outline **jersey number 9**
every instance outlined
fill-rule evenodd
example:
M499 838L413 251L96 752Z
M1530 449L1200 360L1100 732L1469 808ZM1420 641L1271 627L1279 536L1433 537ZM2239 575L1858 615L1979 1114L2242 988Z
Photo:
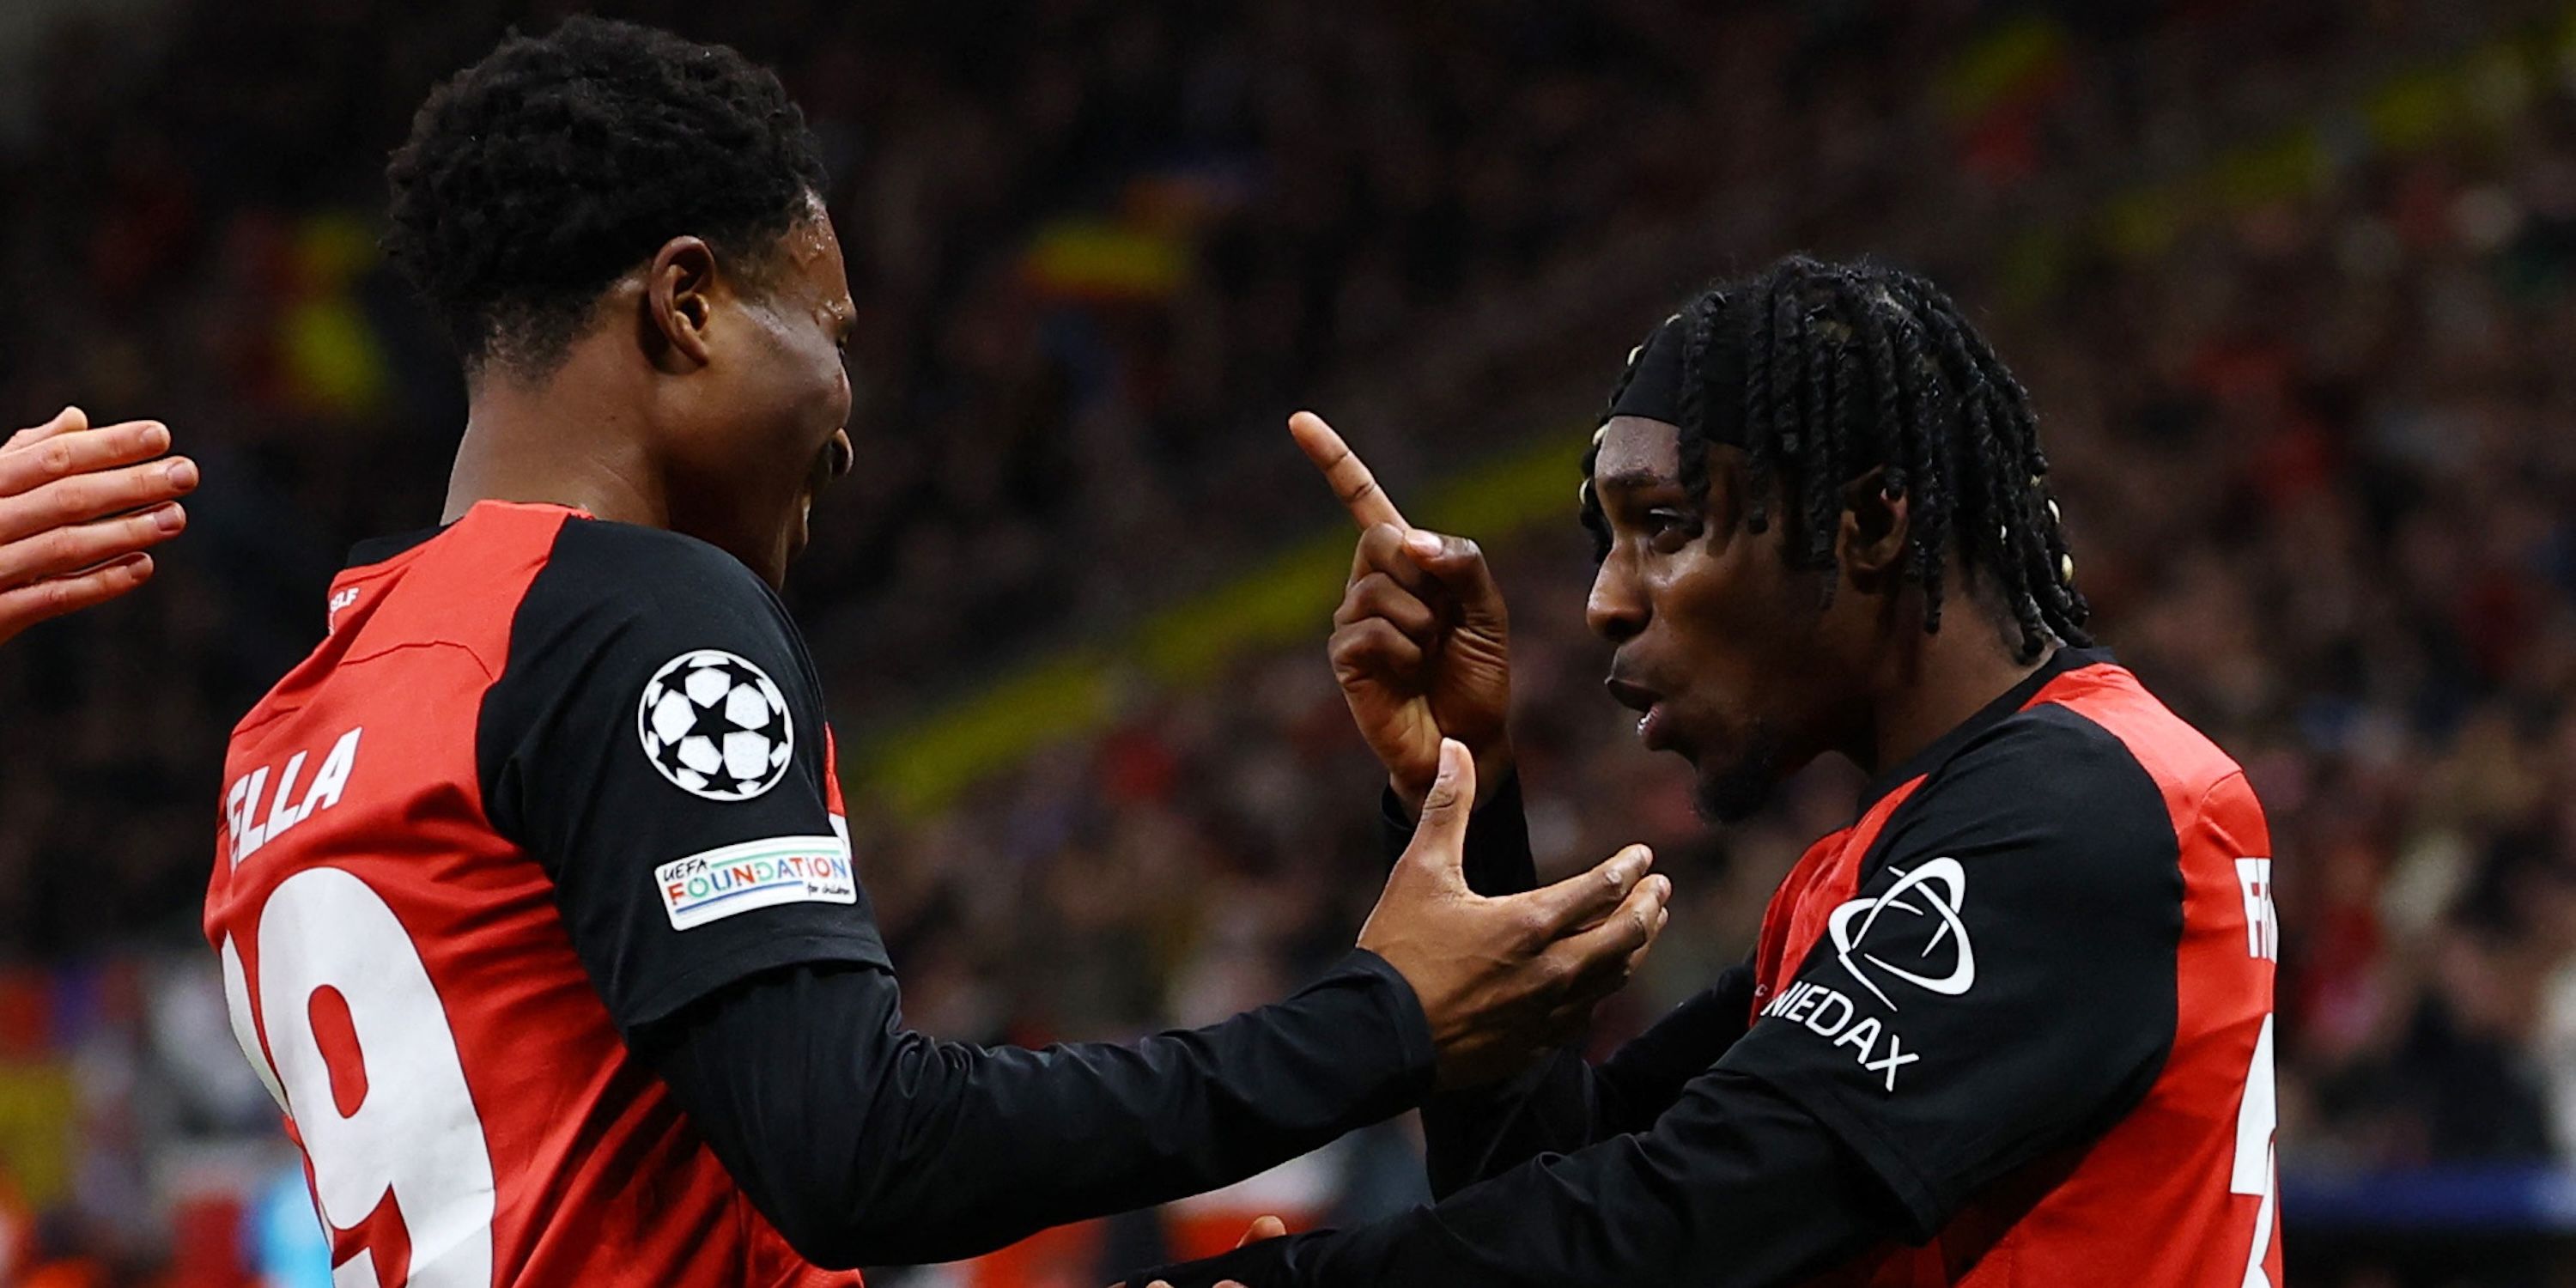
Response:
M359 1229L390 1199L410 1243L409 1265L391 1282L413 1288L489 1288L495 1191L489 1151L444 1007L408 934L382 897L342 868L318 867L296 872L273 889L258 915L258 980L251 981L230 935L219 947L233 1035L303 1141L321 1217L333 1232ZM355 1040L357 1068L336 1088L315 1024L326 990L337 993ZM374 1249L365 1248L334 1267L333 1288L380 1288Z

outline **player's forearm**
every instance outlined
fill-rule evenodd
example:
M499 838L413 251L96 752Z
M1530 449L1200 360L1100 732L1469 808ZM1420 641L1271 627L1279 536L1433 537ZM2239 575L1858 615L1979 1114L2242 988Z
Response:
M1708 1071L1743 1032L1751 1009L1752 971L1740 964L1724 972L1715 985L1682 1004L1595 1069L1571 1051L1559 1052L1530 1073L1495 1086L1435 1095L1423 1107L1427 1163L1433 1195L1440 1198L1546 1153L1570 1153L1615 1136L1648 1129L1693 1079Z
M1680 1117L1649 1133L1618 1136L1571 1155L1534 1160L1431 1206L1371 1225L1275 1240L1210 1260L1135 1276L1133 1285L1162 1277L1178 1288L1204 1288L1230 1278L1253 1288L1368 1288L1379 1285L1464 1284L1558 1288L1632 1288L1640 1284L1684 1282L1716 1288L1770 1288L1797 1283L1902 1230L1905 1218L1864 1169L1798 1108L1747 1077L1720 1074Z
M802 1253L824 1264L898 1264L950 1260L991 1250L1048 1226L1151 1204L1223 1185L1320 1146L1343 1132L1401 1111L1427 1091L1433 1071L1429 1034L1408 987L1377 959L1360 954L1291 999L1204 1029L1126 1043L987 1050L904 1032L885 975L883 1004L857 999L852 980L803 972L767 981L700 1022L660 1064L745 1191ZM802 1032L786 1040L765 1036L783 1028ZM763 1045L782 1048L775 1059L755 1054Z
M1600 1116L1604 1136L1646 1130L1679 1099L1691 1082L1709 1071L1746 1032L1753 1008L1754 974L1750 964L1740 964L1723 971L1708 988L1674 1008L1643 1033L1621 1046L1598 1070Z
M1437 1094L1422 1105L1426 1168L1431 1192L1436 1200L1506 1171L1542 1153L1568 1153L1599 1141L1603 1136L1596 1071L1573 1049L1557 1051L1526 1073L1495 1085Z

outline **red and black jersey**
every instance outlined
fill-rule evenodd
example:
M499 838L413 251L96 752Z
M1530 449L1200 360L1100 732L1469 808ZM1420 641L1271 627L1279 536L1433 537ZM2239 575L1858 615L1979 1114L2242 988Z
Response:
M1755 1073L1815 1116L1897 1196L1909 1220L1903 1243L1866 1252L1818 1282L1889 1288L2002 1288L2097 1281L2113 1266L2121 1283L2207 1288L2278 1285L2281 1259L2274 1193L2273 986L2277 944L2267 824L2241 769L2116 665L2074 654L2042 674L2009 717L1960 730L1896 776L1854 825L1815 843L1774 894L1754 963L1753 1024L1721 1064Z
M236 727L204 928L221 958L235 1034L302 1146L340 1284L440 1288L807 1288L858 1281L817 1267L952 1260L991 1250L1046 1226L1143 1206L1231 1183L1403 1109L1429 1088L1435 1052L1411 988L1382 959L1357 950L1294 997L1211 1026L1124 1043L990 1050L911 1032L853 859L814 669L778 600L746 567L704 542L551 506L483 503L443 531L369 548L332 586L328 637Z
M752 1206L620 1035L729 982L784 963L821 959L883 964L884 953L854 881L813 669L777 601L745 568L712 547L667 532L591 521L562 507L483 503L445 531L347 570L331 587L329 637L236 726L226 760L224 818L204 926L221 957L236 1037L287 1113L333 1243L336 1282L450 1288L502 1285L856 1284L803 1264Z
M1597 1067L1567 1053L1500 1088L1439 1096L1424 1111L1437 1204L1368 1227L1293 1237L1149 1276L1196 1288L1230 1277L1248 1285L1827 1286L1837 1288L2046 1288L2106 1281L2149 1288L2274 1288L2281 1275L2273 1181L2272 994L2276 938L2265 822L2240 769L2100 652L2064 649L2022 684L1870 787L1855 823L1814 844L1772 897L1756 955ZM1469 879L1490 894L1532 881L1513 784L1480 811L1469 840Z

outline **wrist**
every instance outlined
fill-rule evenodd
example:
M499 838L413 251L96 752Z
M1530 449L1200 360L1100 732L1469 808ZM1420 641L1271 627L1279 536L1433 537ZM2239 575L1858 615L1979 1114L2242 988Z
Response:
M1514 755L1509 738L1502 737L1483 747L1472 749L1476 767L1477 793L1473 808L1480 809L1495 798L1510 781L1516 771ZM1405 819L1418 822L1433 779L1426 775L1417 782L1390 770L1388 786Z
M1405 1096L1417 1099L1435 1085L1439 1058L1439 1039L1419 989L1400 967L1371 947L1356 945L1345 967L1379 978L1383 986L1384 1014L1399 1060Z

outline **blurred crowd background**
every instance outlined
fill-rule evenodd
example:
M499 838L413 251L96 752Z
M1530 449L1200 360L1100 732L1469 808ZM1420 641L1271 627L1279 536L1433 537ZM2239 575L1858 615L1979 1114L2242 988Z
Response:
M962 0L927 7L743 0L596 6L737 46L778 68L826 141L855 299L858 471L825 499L792 595L835 704L858 850L920 1027L959 1039L1039 1043L1202 1022L1279 995L1347 944L1379 881L1375 766L1350 731L1320 652L1348 538L1279 426L1294 406L1321 408L1371 457L1400 502L1485 540L1513 598L1521 758L1543 865L1568 866L1647 839L1679 882L1678 916L1648 975L1602 1017L1606 1044L1743 953L1771 885L1808 839L1845 821L1855 778L1819 768L1759 821L1713 833L1692 818L1683 772L1638 750L1579 615L1590 549L1572 520L1577 456L1625 350L1693 287L1792 250L1881 256L1931 273L1968 306L2036 394L2099 635L2248 767L2271 814L2281 919L2281 1142L2291 1275L2339 1288L2576 1283L2576 761L2576 9L2560 0L2270 0L1279 3ZM227 726L321 634L324 584L351 541L434 522L463 403L450 361L373 254L382 159L433 80L570 6L517 0L8 0L0 38L0 422L31 424L76 401L98 418L161 417L206 470L192 528L147 592L0 648L0 1279L48 1288L327 1283L300 1174L231 1039L198 922ZM1164 1250L1228 1244L1256 1209L1319 1223L1417 1199L1416 1143L1399 1123L1211 1200L1062 1232L981 1264L876 1277L916 1288L1093 1285Z

